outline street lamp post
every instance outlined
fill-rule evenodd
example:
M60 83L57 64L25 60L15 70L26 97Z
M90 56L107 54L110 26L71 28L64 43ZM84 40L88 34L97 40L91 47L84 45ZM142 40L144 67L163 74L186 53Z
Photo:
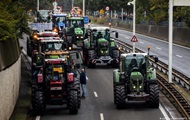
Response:
M85 16L85 0L83 0L83 16Z
M39 11L39 0L37 0L37 11Z
M136 0L131 1L133 2L128 2L128 5L133 4L133 36L135 36L135 31L136 17ZM135 42L133 42L133 53L135 53Z

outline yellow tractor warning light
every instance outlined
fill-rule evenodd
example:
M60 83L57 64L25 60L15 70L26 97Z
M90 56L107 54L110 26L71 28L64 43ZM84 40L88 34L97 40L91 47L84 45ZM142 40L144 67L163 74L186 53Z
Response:
M150 46L147 47L149 51L150 47Z
M107 24L110 26L111 26L111 23Z
M59 33L58 32L58 31L55 27L53 30L53 32Z

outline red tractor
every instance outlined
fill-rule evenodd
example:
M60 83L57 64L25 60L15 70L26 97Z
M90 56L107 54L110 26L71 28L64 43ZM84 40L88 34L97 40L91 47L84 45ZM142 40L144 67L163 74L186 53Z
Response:
M81 102L80 99L80 85L79 80L76 75L76 69L80 68L80 64L76 64L74 70L71 62L72 56L71 54L76 54L77 57L79 53L70 53L66 51L47 51L49 52L45 52L42 54L38 52L34 53L36 57L33 58L34 63L36 63L36 67L32 69L34 69L32 83L32 106L34 110L37 114L43 114L44 111L47 104L54 105L61 105L66 104L68 109L71 114L77 114L80 107Z

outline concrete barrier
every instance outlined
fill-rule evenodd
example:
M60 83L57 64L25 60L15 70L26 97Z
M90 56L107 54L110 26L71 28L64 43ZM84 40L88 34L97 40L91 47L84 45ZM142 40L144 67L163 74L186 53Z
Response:
M19 93L20 82L21 78L21 57L19 57L19 59L11 66L0 72L0 120L9 120L10 117L13 111L17 101Z

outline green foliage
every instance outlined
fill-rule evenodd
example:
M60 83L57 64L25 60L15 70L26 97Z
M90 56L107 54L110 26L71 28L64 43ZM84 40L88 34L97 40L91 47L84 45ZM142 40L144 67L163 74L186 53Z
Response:
M0 41L11 39L17 39L21 37L23 32L27 33L31 32L30 31L28 27L28 23L27 21L28 17L25 11L24 12L24 7L18 2L13 2L10 0L5 2L1 0L0 5L1 12L0 17Z

